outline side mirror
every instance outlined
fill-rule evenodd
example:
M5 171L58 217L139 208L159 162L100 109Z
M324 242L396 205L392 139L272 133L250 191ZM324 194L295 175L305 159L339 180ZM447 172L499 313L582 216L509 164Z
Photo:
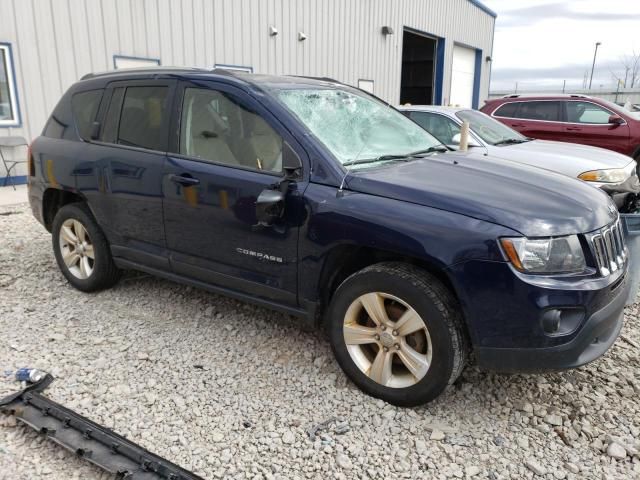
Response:
M284 213L285 193L279 190L266 189L259 195L256 201L256 217L258 226L267 227L272 225L276 221L282 217Z
M611 115L609 118L609 123L617 126L620 125L624 124L624 122L625 122L623 118L617 115Z

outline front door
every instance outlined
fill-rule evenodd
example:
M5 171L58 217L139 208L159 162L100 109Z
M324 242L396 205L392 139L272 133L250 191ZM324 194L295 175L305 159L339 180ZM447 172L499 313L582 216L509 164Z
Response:
M165 166L163 178L165 229L172 267L177 274L236 291L294 306L297 302L297 251L298 227L305 211L301 208L303 184L294 182L289 185L283 218L272 227L257 226L255 206L257 197L266 189L275 188L284 178L282 166L283 154L303 155L302 150L274 118L259 104L246 93L236 88L211 82L194 83L185 82L180 86L177 97L176 134L175 144ZM289 145L295 145L297 154Z
M579 143L608 149L624 153L628 150L629 132L629 127L627 123L620 125L609 123L609 119L614 113L597 104L587 101L572 100L565 102L566 106L565 142Z

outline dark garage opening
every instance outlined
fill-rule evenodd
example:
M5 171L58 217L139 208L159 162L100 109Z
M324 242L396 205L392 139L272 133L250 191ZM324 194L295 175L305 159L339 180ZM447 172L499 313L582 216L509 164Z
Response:
M400 104L408 103L416 105L429 105L434 103L434 84L436 49L437 40L404 30L403 37Z

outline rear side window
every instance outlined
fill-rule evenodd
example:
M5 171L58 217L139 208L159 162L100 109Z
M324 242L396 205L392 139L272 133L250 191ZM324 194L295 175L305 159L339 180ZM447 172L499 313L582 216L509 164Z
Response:
M493 115L496 116L511 118L516 118L516 112L518 104L516 103L505 103L496 110Z
M613 113L597 105L590 102L578 101L569 101L567 104L567 121L571 123L592 124L609 124L609 118Z
M166 114L169 110L167 103L169 92L169 88L165 86L141 86L139 87L127 87L125 92L120 115L117 139L117 143L124 145L162 151L166 150L167 139L163 132Z
M95 90L77 93L72 96L72 108L73 116L79 136L83 139L89 141L94 120L95 121L97 112L103 95L103 90Z
M561 121L561 102L557 101L531 101L529 102L518 102L520 103L516 118L543 121Z

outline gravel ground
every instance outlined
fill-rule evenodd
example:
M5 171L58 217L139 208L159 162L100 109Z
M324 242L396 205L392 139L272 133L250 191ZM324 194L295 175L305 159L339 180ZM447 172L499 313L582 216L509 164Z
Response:
M468 368L458 383L429 405L413 409L399 409L362 394L341 373L322 334L303 331L291 317L170 282L131 273L112 290L87 295L71 288L59 272L52 253L50 236L32 217L26 205L0 209L0 396L20 386L3 372L27 365L50 371L56 378L46 395L205 478L377 478L602 479L640 478L640 377L638 304L627 309L623 336L605 357L584 368L563 373L534 376L501 376ZM23 479L110 478L105 474L24 427L16 426L13 417L0 416L0 478ZM311 439L310 428L338 417Z

